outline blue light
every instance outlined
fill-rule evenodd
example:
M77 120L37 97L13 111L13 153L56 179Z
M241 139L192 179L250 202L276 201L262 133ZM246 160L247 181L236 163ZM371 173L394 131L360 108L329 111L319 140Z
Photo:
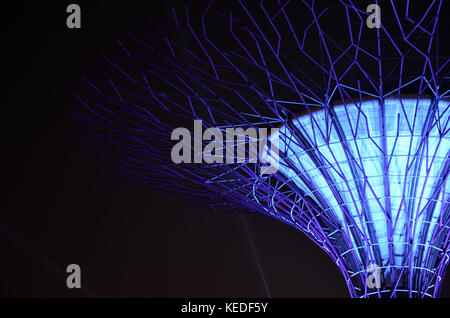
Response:
M347 237L347 245L341 255L355 255L360 268L364 270L370 262L389 267L392 272L409 265L411 269L434 268L426 262L433 262L445 237L440 234L439 222L447 218L449 211L448 205L450 188L447 184L450 142L449 129L449 101L425 99L386 99L382 105L378 100L365 101L360 103L339 105L295 118L279 129L279 171L284 177L318 205L327 219Z

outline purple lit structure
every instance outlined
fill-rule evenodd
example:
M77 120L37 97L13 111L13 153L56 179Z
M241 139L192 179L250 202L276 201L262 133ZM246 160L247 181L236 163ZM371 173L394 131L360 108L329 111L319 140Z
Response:
M279 220L299 229L327 253L341 270L352 297L438 297L449 258L450 215L448 178L450 141L449 130L449 58L444 56L442 39L448 40L442 32L442 1L430 1L414 8L411 1L374 1L381 9L381 28L369 28L366 8L371 2L337 1L279 1L209 3L199 11L190 7L172 10L169 25L153 22L154 28L119 38L117 51L103 56L100 71L84 79L84 85L74 93L79 103L73 113L87 124L89 143L101 154L116 164L122 174L157 189L171 192L208 204L227 207L233 210L259 213ZM192 128L193 120L202 120L203 128L280 128L269 139L279 138L279 154L270 158L280 164L276 174L261 174L260 163L174 163L170 156L172 147L171 132L178 127Z

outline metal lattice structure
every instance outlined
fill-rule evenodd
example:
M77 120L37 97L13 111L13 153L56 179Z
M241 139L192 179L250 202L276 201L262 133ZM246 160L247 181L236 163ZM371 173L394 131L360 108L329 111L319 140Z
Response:
M74 93L79 105L72 111L87 124L89 143L101 154L116 164L122 174L157 189L176 193L209 204L226 206L233 210L254 212L282 221L302 231L332 258L343 274L352 297L438 297L449 258L450 211L448 178L450 141L449 130L449 58L445 56L442 31L442 1L430 1L417 8L409 1L374 1L381 7L381 26L372 29L367 26L367 2L339 1L301 1L277 0L251 4L240 2L232 4L211 2L199 11L189 7L172 10L170 24L154 23L153 31L144 30L138 34L127 34L118 41L118 50L102 57L103 64L94 75L84 78L84 85ZM279 154L271 159L279 162L278 173L262 175L259 163L173 163L170 156L172 146L171 133L176 127L188 127L200 118L205 128L216 127L223 130L230 127L279 128L278 134L269 137L279 139ZM379 286L374 287L367 282L374 273L380 273Z

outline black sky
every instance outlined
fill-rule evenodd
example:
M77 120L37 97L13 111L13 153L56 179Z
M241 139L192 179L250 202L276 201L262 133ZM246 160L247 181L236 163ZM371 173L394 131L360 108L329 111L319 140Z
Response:
M71 93L84 73L102 52L107 52L118 35L145 26L148 16L163 17L172 3L167 1L77 1L82 10L82 30L69 30L66 26L66 6L73 1L58 1L57 5L42 1L25 3L21 1L2 10L7 16L3 39L7 72L2 85L8 96L2 108L3 163L4 183L0 229L0 296L19 297L86 297L89 292L98 297L264 297L266 292L240 215L227 213L156 192L108 172L105 163L89 154L73 132L69 109L73 102ZM245 215L272 297L348 297L345 282L329 257L298 231L283 224ZM86 291L69 290L65 284L65 267L72 263L80 264L82 271L82 284ZM441 296L450 297L448 275Z

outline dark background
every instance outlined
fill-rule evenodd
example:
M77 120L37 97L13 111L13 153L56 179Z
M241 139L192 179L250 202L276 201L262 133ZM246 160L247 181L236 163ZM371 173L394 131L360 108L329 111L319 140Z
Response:
M263 220L253 215L243 216L194 204L170 195L159 193L108 172L103 162L90 155L74 134L69 109L73 102L71 92L100 53L106 52L121 33L147 25L146 20L150 16L163 20L173 2L166 1L76 1L82 8L82 30L66 28L66 8L70 1L58 1L57 5L42 1L19 3L1 9L6 13L2 49L6 54L2 87L8 96L1 112L3 145L2 160L3 182L0 230L0 296L19 297L82 297L94 295L100 297L263 297L267 295L257 263L261 264L272 297L348 297L346 285L338 269L328 256L298 231L278 222ZM69 290L66 286L66 266L72 263L81 265L83 290ZM450 297L450 283L448 275L441 296ZM245 220L256 251L254 255L244 224Z

